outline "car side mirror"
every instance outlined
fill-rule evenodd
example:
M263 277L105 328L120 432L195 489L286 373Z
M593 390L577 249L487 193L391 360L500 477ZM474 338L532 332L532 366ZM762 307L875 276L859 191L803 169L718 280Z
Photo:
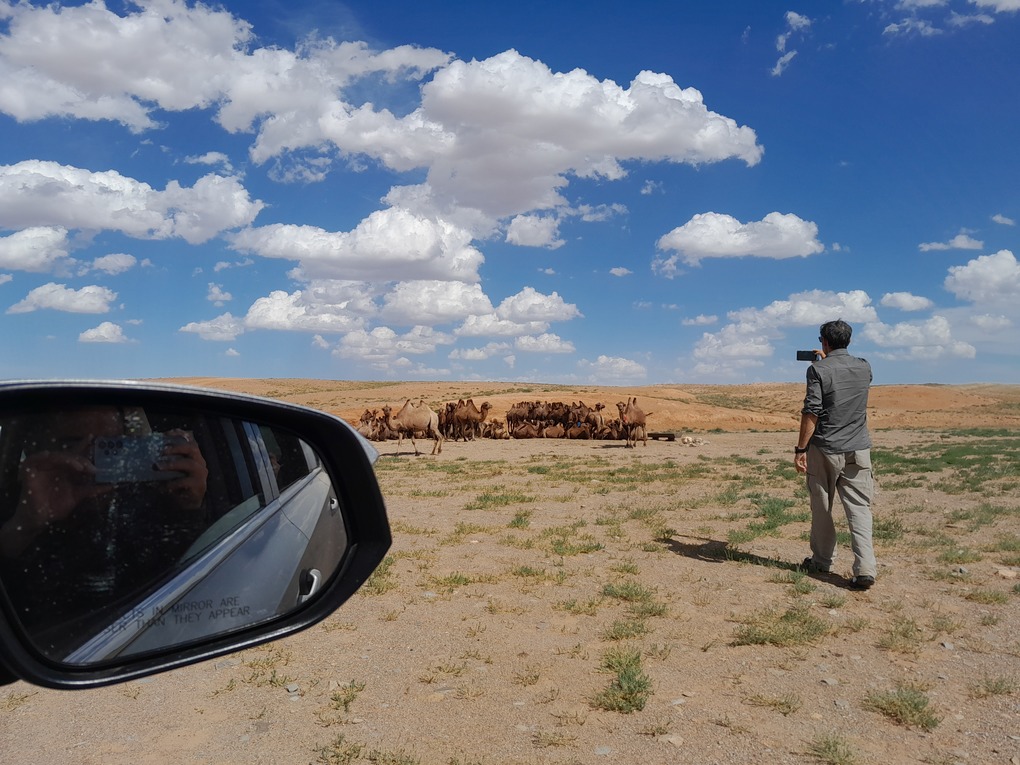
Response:
M381 561L392 539L374 471L375 449L344 421L319 411L252 396L177 386L126 382L24 382L0 384L0 673L55 688L94 687L128 680L214 657L292 634L325 618L352 595Z

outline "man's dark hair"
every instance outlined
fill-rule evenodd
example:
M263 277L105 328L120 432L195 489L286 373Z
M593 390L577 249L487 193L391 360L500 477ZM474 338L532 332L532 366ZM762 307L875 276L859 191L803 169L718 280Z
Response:
M851 340L852 330L851 326L841 319L833 320L820 325L820 337L826 341L831 349L843 349L847 348Z

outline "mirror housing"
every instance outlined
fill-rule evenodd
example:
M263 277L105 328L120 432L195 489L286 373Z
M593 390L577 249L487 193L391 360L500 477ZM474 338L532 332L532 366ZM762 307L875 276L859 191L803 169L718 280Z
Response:
M52 688L89 688L122 682L213 658L284 637L320 622L354 594L382 560L392 541L384 504L372 467L378 452L346 422L325 412L264 398L221 391L155 383L71 381L49 382L0 383L0 424L30 412L51 412L116 406L120 409L191 411L248 425L289 434L299 439L324 474L321 483L331 490L329 505L342 521L341 532L322 542L335 552L326 571L311 567L300 572L300 582L287 590L288 606L249 623L242 620L224 629L166 645L152 640L143 650L117 652L95 647L98 640L92 632L73 637L85 647L64 656L45 651L24 624L16 604L24 593L8 589L32 587L32 580L0 579L0 684L17 679ZM277 500L252 525L263 546L270 536L287 551L299 556L298 541L283 540L281 525L293 532L301 523L287 517L276 526L265 519L286 513ZM215 598L217 583L207 559L204 568L198 567L172 597L186 598L188 592L202 593L203 603ZM11 475L0 476L0 495L7 506L0 506L0 534L12 501L3 484ZM308 523L301 533L291 535L306 545L315 534ZM276 487L268 459L261 464L262 479ZM225 589L221 594L228 607L234 592ZM131 555L127 547L116 555ZM5 435L0 425L0 444ZM107 631L118 625L114 619Z

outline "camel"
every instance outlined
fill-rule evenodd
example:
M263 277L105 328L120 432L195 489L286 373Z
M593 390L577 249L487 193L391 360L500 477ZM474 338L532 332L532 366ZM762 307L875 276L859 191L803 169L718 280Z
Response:
M563 438L566 431L563 425L559 423L554 424L541 429L541 438Z
M474 439L475 435L480 433L482 425L492 407L488 402L483 403L480 410L474 403L472 398L464 402L459 400L453 414L453 429L455 441L463 436L465 440Z
M513 429L511 433L512 438L516 439L531 438L535 438L539 437L539 428L535 424L528 422L524 422Z
M626 435L626 448L635 448L638 438L642 439L646 448L647 446L646 419L647 415L637 406L637 398L628 398L626 404L618 401L617 405L620 415L621 422Z
M579 424L573 425L566 430L565 437L568 439L591 439L591 427L586 423L581 423Z
M436 439L431 455L435 455L442 452L443 437L439 427L439 419L437 414L421 401L418 406L413 405L409 398L396 415L392 415L392 409L388 405L383 407L384 424L398 434L397 454L399 454L403 436L407 434L410 438L416 457L421 454L416 445L414 438L416 432L424 433L426 437Z

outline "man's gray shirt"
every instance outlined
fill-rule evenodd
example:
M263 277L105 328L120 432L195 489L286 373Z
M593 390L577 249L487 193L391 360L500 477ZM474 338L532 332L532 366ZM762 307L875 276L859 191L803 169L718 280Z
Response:
M868 361L850 355L846 349L834 349L825 358L811 364L807 371L807 390L802 413L817 415L818 420L811 443L828 453L842 453L868 449L872 446L867 424L867 408L869 389L872 378L872 371Z

